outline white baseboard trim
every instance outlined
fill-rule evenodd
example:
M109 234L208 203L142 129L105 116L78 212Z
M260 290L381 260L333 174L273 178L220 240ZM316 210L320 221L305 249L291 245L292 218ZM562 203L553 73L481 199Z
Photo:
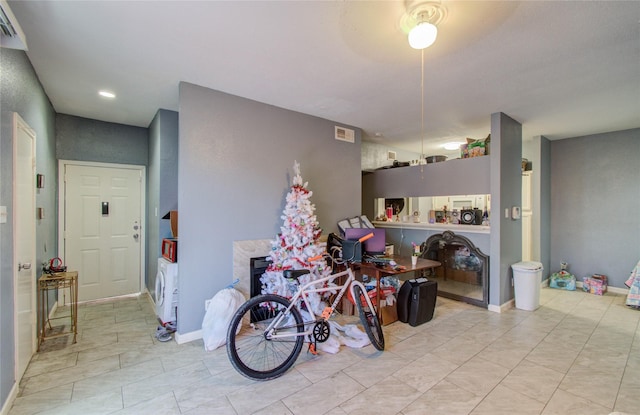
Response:
M625 296L628 295L629 289L622 288L610 286L607 286L607 292L609 293L625 295ZM576 281L576 288L582 289L583 287L583 282L581 281Z
M500 313L504 312L512 308L514 308L515 304L515 301L516 300L512 299L499 306L490 304L488 306L488 311L490 311Z
M193 331L188 333L182 334L176 332L174 336L176 343L181 344L186 343L197 340L202 338L202 330L196 330L198 331Z
M17 396L18 390L18 382L14 382L13 386L6 400L3 404L2 409L0 412L0 415L8 415L11 408Z

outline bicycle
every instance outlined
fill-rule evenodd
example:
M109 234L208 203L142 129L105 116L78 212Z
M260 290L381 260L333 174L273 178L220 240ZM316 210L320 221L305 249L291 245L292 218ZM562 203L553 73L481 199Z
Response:
M251 379L260 380L269 380L279 377L292 367L301 352L305 337L309 338L309 350L315 354L315 344L325 342L330 336L329 318L333 315L337 305L348 290L355 305L366 333L372 344L379 351L384 350L384 337L378 316L365 287L361 282L357 281L351 268L347 265L346 270L301 285L291 299L273 294L261 294L250 299L239 308L232 319L227 334L227 354L234 368L241 374ZM334 290L339 290L331 304L324 309L319 317L314 314L307 298L307 294L328 292ZM295 278L310 272L308 269L284 271L287 278ZM300 299L312 319L305 322L297 305ZM312 261L324 256L337 263L348 263L353 257L347 260L337 260L329 252L309 260ZM343 285L327 286L329 282L345 276L347 277ZM374 235L369 234L354 243L359 244ZM343 240L331 234L336 238L344 243L353 242ZM334 252L341 248L333 246Z

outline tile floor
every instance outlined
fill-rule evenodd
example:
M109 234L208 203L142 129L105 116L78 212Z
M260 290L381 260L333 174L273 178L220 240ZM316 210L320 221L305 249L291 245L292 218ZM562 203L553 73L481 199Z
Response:
M280 378L266 382L251 381L236 373L228 361L224 347L206 353L201 340L180 345L174 342L160 343L154 337L156 322L152 304L147 296L79 306L79 339L76 345L66 345L66 338L46 340L41 352L34 356L21 383L19 394L9 414L304 414L564 414L608 414L613 411L640 414L640 312L624 306L624 296L611 294L600 297L580 292L546 289L541 291L541 306L535 313L514 309L500 314L439 297L434 320L415 328L399 322L384 327L387 349L377 353L371 346L361 349L342 348L339 353L312 357L303 351L295 367Z

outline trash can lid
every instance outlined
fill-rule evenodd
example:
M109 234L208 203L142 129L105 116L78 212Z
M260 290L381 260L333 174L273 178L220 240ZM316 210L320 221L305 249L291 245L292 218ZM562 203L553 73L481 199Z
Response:
M533 271L535 271L543 269L542 263L533 261L523 261L514 264L513 263L511 267L516 270Z

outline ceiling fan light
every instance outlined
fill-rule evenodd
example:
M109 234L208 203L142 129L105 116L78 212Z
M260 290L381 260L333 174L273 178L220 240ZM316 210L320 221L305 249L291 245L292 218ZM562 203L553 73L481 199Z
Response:
M464 143L458 142L448 142L450 143L445 143L443 146L444 149L449 150L459 150L460 146Z
M430 46L435 42L437 35L437 27L429 22L420 22L409 32L408 39L410 46L415 49L424 49Z

